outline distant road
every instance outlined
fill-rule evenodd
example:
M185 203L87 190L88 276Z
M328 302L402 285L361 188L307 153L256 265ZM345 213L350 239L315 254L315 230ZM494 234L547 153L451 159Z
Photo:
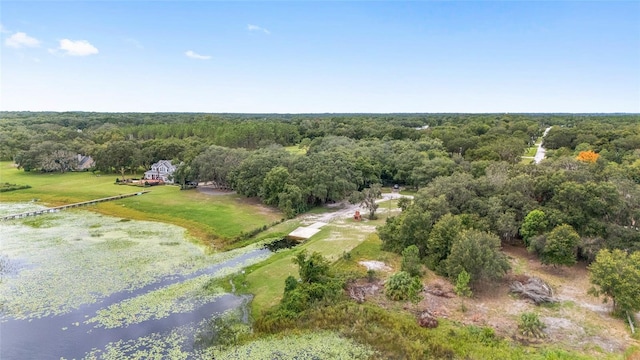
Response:
M537 151L534 157L534 162L537 164L541 162L545 157L546 151L546 149L542 147L542 140L538 146ZM546 128L542 136L543 139L548 133L552 127L547 127L549 128Z

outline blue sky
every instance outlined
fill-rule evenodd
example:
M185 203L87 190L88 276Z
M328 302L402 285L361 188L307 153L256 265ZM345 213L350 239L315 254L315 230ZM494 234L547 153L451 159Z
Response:
M105 1L2 1L0 5L1 41L0 110L45 111L298 113L389 112L640 112L640 2L515 2L433 2L425 1L331 2Z

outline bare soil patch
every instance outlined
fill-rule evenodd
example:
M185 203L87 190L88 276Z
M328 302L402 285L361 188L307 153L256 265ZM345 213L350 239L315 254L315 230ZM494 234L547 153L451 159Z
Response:
M392 268L388 266L383 262L379 261L360 261L359 263L367 268L367 270L382 271L392 271Z
M400 304L386 299L383 286L378 287L376 291L367 293L364 301L371 301L385 308L397 310L399 306L415 315L427 311L439 318L444 318L470 325L493 327L497 335L517 340L530 345L541 344L552 344L565 348L581 351L596 356L603 353L621 353L631 346L640 346L640 342L632 338L623 320L611 316L609 304L602 304L602 300L586 294L590 286L588 272L584 263L570 268L555 268L541 264L536 258L521 247L507 245L503 250L511 260L513 271L504 281L496 284L485 284L477 287L472 298L462 299L455 295L452 284L446 279L431 273L423 277L424 290L421 294L422 299L418 304L406 303ZM536 305L530 300L523 299L509 291L509 280L537 276L551 285L559 302L551 305ZM541 340L524 338L518 334L518 319L523 312L537 312L545 325L546 338ZM467 311L462 311L462 303Z

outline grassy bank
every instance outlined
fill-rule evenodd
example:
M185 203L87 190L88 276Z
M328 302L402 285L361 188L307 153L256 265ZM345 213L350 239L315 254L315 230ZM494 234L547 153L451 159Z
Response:
M261 205L257 202L238 195L211 195L194 190L182 191L176 186L158 186L147 189L152 191L144 195L91 206L86 208L106 215L133 219L159 221L173 224L186 228L191 235L208 244L220 248L235 247L231 240L244 232L270 225L282 218L282 214L278 211ZM0 197L1 202L25 202L35 200L50 206L62 205L116 195L136 192L141 188L115 184L116 174L97 176L89 172L65 173L48 173L26 172L16 169L11 163L1 162L0 167L0 182L30 185L32 188L2 193Z
M253 294L252 308L254 317L260 316L264 311L279 303L283 293L285 280L289 275L298 276L298 267L291 261L294 254L305 249L309 253L317 252L334 262L339 262L350 252L365 243L370 245L363 245L371 247L369 237L375 226L385 221L381 219L374 222L354 222L350 220L342 220L323 227L319 233L295 248L282 250L272 256L264 262L247 268L245 274L235 278L234 282L238 284L244 284L240 291ZM351 261L355 270L359 265ZM374 242L379 241L375 236ZM365 271L363 267L360 271Z

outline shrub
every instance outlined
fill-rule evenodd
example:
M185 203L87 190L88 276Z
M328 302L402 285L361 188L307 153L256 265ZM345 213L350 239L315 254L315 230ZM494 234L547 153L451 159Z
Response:
M405 300L418 301L419 299L419 293L422 289L422 284L419 279L420 278L410 276L410 274L404 271L400 271L389 278L385 285L385 294L389 299L397 301Z
M285 280L285 287L284 292L286 293L293 290L297 287L298 283L298 282L293 276L289 275Z
M0 186L0 192L5 192L31 188L31 186L29 185L21 185L15 184L5 183L1 185Z
M419 250L416 245L412 245L405 248L402 252L402 259L401 270L408 272L412 276L418 276L422 275L422 265L420 261Z
M518 325L518 329L522 335L529 337L541 338L546 335L542 331L545 327L544 323L540 320L538 314L530 312L526 312L521 314Z
M554 228L547 236L545 244L541 254L540 254L542 263L546 264L573 266L576 263L577 249L580 238L579 234L575 231L573 227L567 224L563 224Z

